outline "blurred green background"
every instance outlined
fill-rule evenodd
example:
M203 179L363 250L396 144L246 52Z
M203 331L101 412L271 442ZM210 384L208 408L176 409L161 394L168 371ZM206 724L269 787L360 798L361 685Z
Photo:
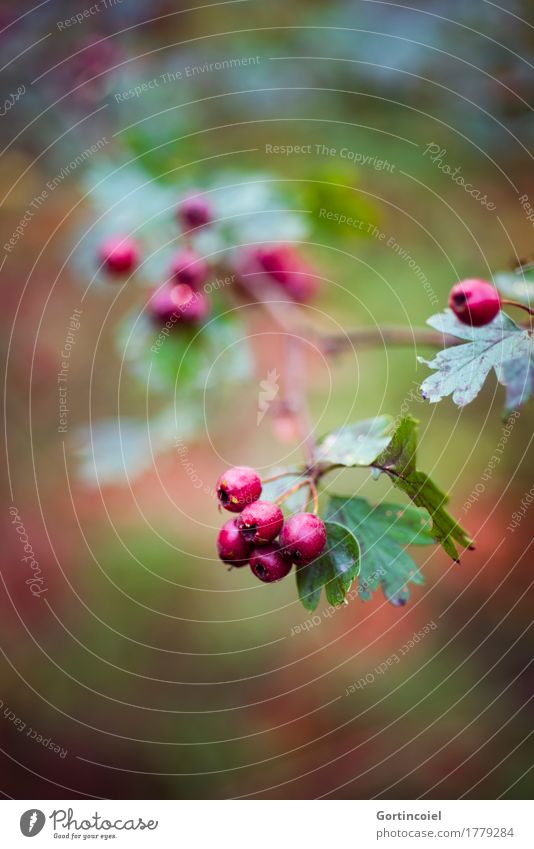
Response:
M324 279L315 315L327 328L390 323L419 326L445 306L450 285L466 275L488 277L533 252L533 230L518 197L534 197L532 97L533 32L530 3L512 1L505 10L487 2L235 2L194 9L189 4L125 0L64 28L57 25L87 7L51 0L23 17L4 1L1 20L6 96L25 88L1 119L2 245L8 241L29 207L35 214L2 265L6 497L1 599L1 790L16 798L114 797L121 798L370 798L528 798L532 792L532 519L528 513L513 533L507 528L532 484L532 406L520 413L496 470L483 482L487 464L503 436L503 391L492 378L474 403L460 411L449 399L432 408L413 395L427 371L412 348L376 347L326 364L310 355L310 401L319 433L346 421L407 408L421 420L421 463L452 495L452 509L477 540L477 550L452 565L441 551L415 553L426 579L406 608L392 608L380 594L365 604L356 599L330 617L321 603L314 626L296 632L310 617L297 601L293 578L273 586L260 585L247 570L229 572L215 559L215 540L221 519L209 490L229 463L275 466L292 446L278 441L269 420L255 427L258 383L279 361L275 344L257 337L236 350L251 372L195 402L206 422L185 440L197 487L171 445L144 464L135 424L172 406L180 419L182 397L153 395L122 361L117 350L118 327L147 298L142 286L122 289L93 282L94 220L126 191L113 181L98 187L99 169L120 168L124 186L144 173L153 193L193 186L237 184L240 197L251 179L273 180L304 229L302 251ZM79 455L88 426L96 428L106 464L117 460L117 443L98 423L120 420L132 426L132 470L139 459L141 475L105 479L99 488L90 478L92 454ZM57 377L69 316L84 303L69 368L69 433L58 434ZM47 594L33 598L9 508L18 510L45 579ZM424 152L437 144L447 162L494 204L492 211L469 195ZM382 498L388 489L359 472L345 472L335 490ZM318 218L321 207L349 214L377 227L387 240ZM64 176L41 204L34 201L70 161L103 138L100 151ZM428 633L381 676L373 672L430 623ZM266 145L312 145L310 155L269 154ZM390 237L409 254L429 281L424 287L406 258L385 244ZM169 79L125 101L115 95L169 75ZM203 65L256 56L256 63L203 71ZM247 331L268 334L269 324L250 309ZM349 686L369 674L373 681L346 696ZM334 156L317 153L315 144L338 150ZM143 216L144 201L125 204ZM337 155L346 147L360 162Z

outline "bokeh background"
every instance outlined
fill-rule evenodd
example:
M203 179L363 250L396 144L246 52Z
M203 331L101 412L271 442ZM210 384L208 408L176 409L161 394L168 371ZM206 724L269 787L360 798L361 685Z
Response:
M117 340L146 300L146 283L119 286L99 279L94 260L95 240L130 215L147 215L187 186L219 185L218 210L230 216L263 201L249 189L250 182L275 181L290 217L272 211L265 233L287 226L324 280L314 308L322 321L347 327L391 323L419 326L445 306L450 285L465 276L490 276L533 252L534 230L519 197L534 197L532 95L534 33L531 4L512 0L503 8L486 1L386 3L378 0L194 3L121 1L91 4L52 1L20 7L3 0L1 7L4 106L1 119L2 246L9 240L29 208L32 212L12 250L2 250L2 339L6 364L4 385L5 465L0 600L0 788L5 797L228 798L528 798L532 793L532 510L512 532L508 527L532 483L531 437L534 407L527 407L515 421L497 468L483 476L503 434L503 391L492 377L474 403L460 411L449 399L433 407L419 401L415 388L429 372L415 357L428 351L380 345L323 363L310 356L310 404L320 434L351 418L409 410L421 420L421 462L452 495L452 509L477 540L477 550L453 565L441 551L414 553L426 579L405 608L394 608L378 593L366 604L357 599L329 617L322 602L313 628L297 629L310 618L298 602L292 576L276 586L260 585L246 569L229 572L214 557L220 517L210 490L224 466L238 462L268 469L292 451L268 416L256 427L258 385L270 368L284 368L267 321L251 309L239 309L246 331L231 354L235 380L217 379L210 392L182 402L179 384L164 396L122 352ZM83 310L68 371L68 432L59 434L57 375L72 310ZM33 597L10 508L17 507L48 590ZM376 237L317 218L321 206L372 222L407 253L408 259ZM170 415L184 427L188 466L181 461L169 429L150 454L146 423ZM335 491L382 498L389 490L358 471L337 478ZM495 208L489 209L454 182L425 151L432 143ZM432 622L423 639L380 676L374 670ZM315 152L304 156L267 153L266 145L311 144ZM169 80L125 101L115 95L167 74ZM316 153L315 144L354 151L360 162ZM256 56L257 62L206 71L205 64ZM372 682L348 695L348 688L371 672ZM69 164L96 143L97 151L72 168ZM124 202L124 195L145 181L144 192ZM415 275L410 258L423 270L428 286ZM80 23L58 25L80 12Z

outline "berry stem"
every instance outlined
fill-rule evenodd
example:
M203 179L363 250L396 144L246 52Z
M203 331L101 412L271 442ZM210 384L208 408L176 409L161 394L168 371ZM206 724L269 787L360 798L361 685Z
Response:
M309 486L312 482L308 477L294 485L288 490L280 496L275 500L275 504L279 505L284 502L290 497L298 491L305 486Z
M314 481L311 478L309 483L311 495L313 499L313 513L318 516L319 508L319 500L317 487Z
M267 483L275 481L280 479L284 477L292 476L296 475L294 471L287 471L270 476L262 479L262 483Z
M531 315L534 315L534 310L525 304L509 299L501 299L501 304L503 304L516 307L524 310Z

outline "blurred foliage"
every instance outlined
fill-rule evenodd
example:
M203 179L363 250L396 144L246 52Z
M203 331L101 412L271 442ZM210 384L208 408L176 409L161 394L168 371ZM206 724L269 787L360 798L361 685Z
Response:
M245 569L227 573L212 557L220 518L208 491L223 462L253 462L266 468L298 462L280 455L268 424L255 428L257 386L244 380L238 414L228 385L213 420L218 428L209 452L195 445L199 421L186 419L157 386L148 404L136 374L147 362L129 359L119 394L120 352L153 287L161 284L178 233L171 213L178 194L190 187L208 188L221 216L247 199L240 218L250 240L264 236L254 212L269 205L311 212L285 215L282 228L319 244L306 247L328 277L318 307L343 325L376 321L421 324L444 305L453 281L508 268L532 252L532 228L516 198L523 191L534 197L530 156L534 130L530 111L533 40L530 2L514 0L505 5L413 0L409 5L372 2L231 3L188 11L192 4L131 0L60 34L56 22L75 13L71 0L53 0L23 15L17 5L2 6L5 91L27 90L1 124L8 144L0 172L8 239L31 200L64 165L99 138L108 139L102 151L61 183L4 268L3 345L10 355L6 381L10 485L48 583L47 605L29 596L23 578L19 541L7 527L1 605L3 641L2 700L24 720L69 749L64 761L31 742L3 717L2 790L20 799L84 796L119 798L318 798L532 798L529 700L532 693L530 521L527 515L512 535L505 530L532 484L532 404L523 409L491 475L486 467L504 433L497 414L505 391L490 381L462 412L447 400L436 406L424 405L415 391L428 372L413 350L365 350L336 362L336 388L325 410L329 374L314 369L311 390L314 417L324 434L343 422L407 408L421 418L421 462L454 496L453 508L477 538L477 551L453 568L434 547L419 550L424 587L413 581L411 606L394 609L377 594L363 607L357 597L331 614L321 601L311 621L284 585L261 587ZM123 291L100 278L93 251L109 222L135 228L154 216L143 238L150 261ZM72 306L83 299L83 320L69 383L71 434L57 438L57 381L59 347ZM302 144L311 141L390 160L391 173L315 155L301 158L266 155L265 143ZM231 57L259 55L258 64L187 78L121 103L114 95L163 74ZM447 149L446 159L496 200L498 217L485 212L422 153L431 141ZM391 484L351 469L335 477L336 492L390 503ZM201 489L196 489L173 453L152 460L150 438L172 447L179 421ZM396 655L431 621L438 627L357 695L345 695L350 685ZM388 237L382 241L313 214L325 206L374 224ZM71 436L87 425L83 471L109 485L91 490L76 478ZM430 292L386 242L391 235L414 258L430 282ZM510 270L502 287L508 297L531 297L527 282ZM125 488L111 485L139 469L145 476ZM243 242L240 230L227 236L231 245ZM274 345L260 365L273 366Z

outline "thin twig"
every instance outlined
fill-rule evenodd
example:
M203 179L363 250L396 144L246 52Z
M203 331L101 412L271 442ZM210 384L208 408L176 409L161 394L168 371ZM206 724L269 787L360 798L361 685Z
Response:
M388 325L377 327L362 327L339 334L323 336L320 340L323 350L327 354L336 354L347 349L358 349L365 347L395 345L417 347L448 347L459 344L461 340L455 337L424 328Z
M308 477L293 486L287 491L276 499L275 502L278 506L279 505L286 501L290 497L303 487L306 486L310 486L311 481Z
M293 476L297 474L295 471L285 471L287 472L282 472L262 479L262 483L269 483L275 481L284 477Z
M315 515L318 515L319 509L319 500L317 487L314 481L310 479L310 491L313 498L313 502L314 506L313 511Z
M524 310L531 315L534 315L534 310L525 304L513 300L507 299L501 299L501 304L505 304L507 305L516 307Z

